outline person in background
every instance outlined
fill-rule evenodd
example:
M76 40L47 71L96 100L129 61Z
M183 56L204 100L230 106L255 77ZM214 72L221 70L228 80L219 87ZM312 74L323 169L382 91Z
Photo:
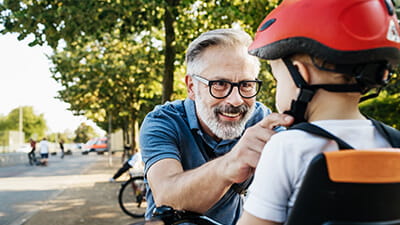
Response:
M371 149L390 148L394 142L386 132L390 131L400 135L398 131L377 121L367 118L360 111L358 105L361 99L366 99L375 95L365 96L372 89L381 89L390 79L390 70L400 63L400 30L394 9L390 1L378 0L359 1L355 0L285 0L267 16L260 26L253 42L249 49L250 53L264 59L270 60L273 75L276 80L276 103L279 112L293 115L296 122L331 134L342 142L319 136L296 128L281 132L273 136L265 146L256 170L254 180L249 189L242 216L238 223L240 225L276 225L285 223L294 204L304 176L309 164L314 157L322 152L338 151L339 147L343 149L338 143L347 143L346 149ZM388 130L380 132L384 128Z
M124 163L122 167L118 169L118 171L108 180L111 182L115 182L116 179L120 177L120 176L131 168L132 168L139 164L144 163L142 162L141 153L137 150L139 149L135 149L134 152L134 154ZM143 167L142 166L138 165L139 169Z
M145 117L140 130L140 140L142 156L145 163L145 176L148 190L146 198L148 205L145 219L150 219L155 206L167 205L177 209L182 209L202 213L223 224L235 224L242 211L243 193L252 176L263 146L275 132L274 128L280 125L286 126L291 124L293 120L292 116L274 114L266 107L255 99L262 83L257 78L259 71L260 64L257 58L249 55L247 49L252 39L246 32L235 29L219 29L203 33L190 44L186 53L187 74L185 80L189 98L166 103L157 107Z
M35 165L36 163L36 158L35 153L36 147L36 143L31 137L29 140L30 142L31 150L28 154L29 162L30 165Z
M49 144L45 136L40 142L39 145L40 149L41 161L40 159L41 165L46 166L48 165L49 149Z
M65 152L64 151L64 141L62 138L59 143L60 148L61 152L61 159L65 158L64 157Z

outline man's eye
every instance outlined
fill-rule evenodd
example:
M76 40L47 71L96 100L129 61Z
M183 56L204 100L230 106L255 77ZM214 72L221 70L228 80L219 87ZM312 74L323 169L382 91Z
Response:
M241 83L241 88L245 90L250 90L255 88L256 84L255 82L245 82Z
M213 83L213 87L217 89L226 89L229 85L229 83L224 81L217 81Z

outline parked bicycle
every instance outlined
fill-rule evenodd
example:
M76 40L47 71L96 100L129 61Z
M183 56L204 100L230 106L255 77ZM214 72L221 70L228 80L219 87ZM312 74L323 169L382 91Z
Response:
M119 204L124 213L132 217L137 218L144 217L145 212L147 207L146 196L146 187L144 182L144 178L143 174L133 174L129 171L130 178L129 180L121 184L121 187L119 191L118 198Z

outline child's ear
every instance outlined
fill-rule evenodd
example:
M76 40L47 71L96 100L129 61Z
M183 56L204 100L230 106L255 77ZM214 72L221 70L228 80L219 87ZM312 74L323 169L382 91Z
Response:
M310 72L308 68L305 63L297 60L293 60L293 64L297 69L302 76L303 78L308 84L312 84L312 80Z
M186 75L185 78L186 87L187 87L188 96L191 100L195 100L195 97L194 86L192 77L190 75Z

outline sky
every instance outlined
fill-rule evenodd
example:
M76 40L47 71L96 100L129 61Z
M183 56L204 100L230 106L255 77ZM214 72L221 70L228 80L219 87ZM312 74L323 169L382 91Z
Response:
M51 49L47 46L41 46L29 47L28 44L30 39L26 40L18 41L16 34L7 34L5 35L0 35L0 115L5 116L14 109L20 106L32 106L36 114L43 114L49 129L49 133L58 132L63 132L67 130L73 131L83 122L93 127L98 133L103 135L104 131L99 128L91 121L82 116L75 116L67 109L69 105L61 100L55 98L57 91L63 89L51 76L50 68L52 67L51 62L46 56L51 54Z

